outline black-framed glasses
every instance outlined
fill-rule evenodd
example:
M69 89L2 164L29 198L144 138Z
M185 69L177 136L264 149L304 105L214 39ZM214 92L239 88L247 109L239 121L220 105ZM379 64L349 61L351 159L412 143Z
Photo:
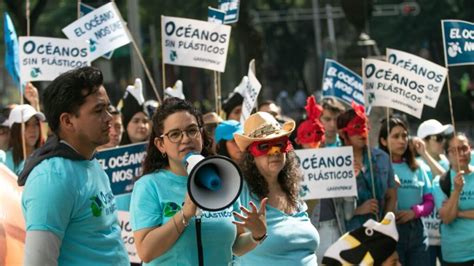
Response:
M163 134L159 137L163 138L164 136L168 137L169 140L174 143L178 143L182 140L184 132L190 138L195 138L199 136L201 132L201 127L194 125L195 126L191 126L184 130L178 129L171 130L166 133Z

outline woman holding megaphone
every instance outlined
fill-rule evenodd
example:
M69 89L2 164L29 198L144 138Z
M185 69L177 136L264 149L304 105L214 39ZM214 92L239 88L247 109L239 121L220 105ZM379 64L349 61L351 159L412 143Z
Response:
M308 217L306 204L299 198L299 182L302 176L297 165L296 157L291 143L288 137L295 128L294 121L286 122L281 126L271 114L264 112L257 112L249 117L244 124L244 133L234 133L235 142L244 154L241 164L246 183L240 197L243 206L252 201L257 202L268 197L268 204L259 207L266 210L266 219L268 231L268 238L253 250L240 258L240 265L318 265L315 253L319 242L319 234ZM236 215L244 220L248 210L244 210L242 216Z
M187 192L188 173L183 161L188 153L193 152L206 156L211 155L211 142L203 128L203 122L201 114L189 102L176 98L167 98L158 108L153 117L153 126L143 167L144 175L136 181L132 195L130 210L132 228L134 232L136 246L139 257L148 265L198 265L199 258L196 242L196 233L194 229L196 205L190 198ZM266 236L265 206L266 198L260 202L261 209L257 208L254 203L249 203L250 210L240 206L239 200L229 207L221 211L203 211L201 217L201 234L204 265L227 265L232 262L233 254L241 255L255 248L261 239ZM246 213L238 216L243 219L238 228L234 224L233 212L239 211L242 207Z

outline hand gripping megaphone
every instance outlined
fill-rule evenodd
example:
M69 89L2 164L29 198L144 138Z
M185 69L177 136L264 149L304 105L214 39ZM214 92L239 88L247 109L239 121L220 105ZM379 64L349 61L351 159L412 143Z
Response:
M227 208L235 202L239 196L242 188L243 180L240 168L229 158L220 155L210 156L206 158L199 154L191 152L186 155L184 161L188 175L188 193L191 199L197 206L203 210L212 211L218 211Z

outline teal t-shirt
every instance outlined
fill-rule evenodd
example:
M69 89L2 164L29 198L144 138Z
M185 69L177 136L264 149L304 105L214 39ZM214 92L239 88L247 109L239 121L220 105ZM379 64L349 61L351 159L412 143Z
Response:
M471 152L470 165L473 165L474 167L474 151Z
M474 219L457 218L449 224L442 224L440 229L441 233L441 246L443 259L448 262L460 262L474 260L474 234L472 233L474 226ZM465 182L463 189L459 198L459 203L458 207L460 211L474 210L474 173L469 174L464 176ZM433 184L433 190L436 207L439 210L442 206L443 201L447 200L447 197L442 190L439 183L439 176L437 176ZM451 183L451 191L454 191L454 181L455 171L450 171Z
M130 206L131 225L134 232L145 228L156 227L160 226L168 222L182 207L187 189L187 176L179 176L167 170L162 170L148 174L142 177L135 183L132 195ZM223 265L227 266L232 260L232 246L236 238L237 231L236 226L231 222L234 220L232 211L237 211L240 206L240 201L237 200L234 204L225 210L214 212L203 211L201 223L204 265ZM189 266L198 264L198 257L195 226L195 218L192 218L188 226L171 248L159 257L143 265L172 265Z
M24 160L20 161L21 162L17 165L14 164L12 150L8 150L6 153L5 164L9 169L17 175L19 175L23 169L24 167Z
M58 157L54 157L43 161L32 170L26 183L22 197L22 207L25 218L27 231L48 231L53 233L62 241L58 261L58 265L129 265L128 255L124 247L117 215L115 200L111 190L109 179L96 159L90 160L74 161Z
M256 265L261 266L265 265L276 266L285 266L290 265L294 266L301 265L317 265L317 260L315 252L319 244L319 235L316 229L311 222L307 212L307 206L302 200L298 206L297 212L291 215L285 213L267 204L266 209L267 235L269 236L253 250L239 258L240 265ZM247 186L245 184L240 198L242 205L249 209L249 201L254 202L259 209L260 201L255 195L251 194Z
M324 147L341 147L342 145L342 143L337 133L336 136L336 137L334 142L332 143L326 143L325 142Z
M397 210L410 210L412 206L422 204L423 202L423 196L432 192L431 187L431 183L428 176L426 172L423 167L419 167L413 172L405 161L401 163L392 163L393 168L395 173L398 177L400 181L400 186L397 191L398 205Z
M0 150L0 163L3 163L4 164L6 160L6 155L4 151L2 150Z

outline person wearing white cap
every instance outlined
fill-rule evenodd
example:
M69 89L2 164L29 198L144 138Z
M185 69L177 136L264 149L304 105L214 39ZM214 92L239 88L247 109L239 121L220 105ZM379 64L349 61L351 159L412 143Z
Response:
M422 147L415 147L420 154L433 171L434 174L437 175L441 174L447 170L449 163L447 159L444 154L443 141L447 135L451 134L454 130L453 126L450 124L443 125L438 121L434 119L429 119L420 124L417 131L417 137L423 140L425 148L427 154L423 151ZM426 155L430 156L443 168L441 169L432 165Z
M41 144L40 131L40 121L45 121L45 117L43 113L37 111L30 105L24 104L22 105L17 105L10 113L7 123L10 128L10 138L9 149L6 153L6 159L5 163L8 168L18 175L23 170L25 158L23 152L23 140L25 140L26 157L28 157L35 149L39 148ZM21 122L25 124L24 139L22 136Z
M417 160L421 168L425 169L431 182L436 176L441 175L449 169L449 163L444 153L443 143L446 137L454 131L452 125L448 124L444 125L434 119L429 119L420 124L417 131L417 137L413 138L413 143L416 151L420 156ZM429 265L436 265L436 259L443 263L443 259L439 242L439 233L434 233L431 229L428 236L430 260ZM437 210L434 210L428 219L424 219L425 227L428 223L440 226L440 222Z

